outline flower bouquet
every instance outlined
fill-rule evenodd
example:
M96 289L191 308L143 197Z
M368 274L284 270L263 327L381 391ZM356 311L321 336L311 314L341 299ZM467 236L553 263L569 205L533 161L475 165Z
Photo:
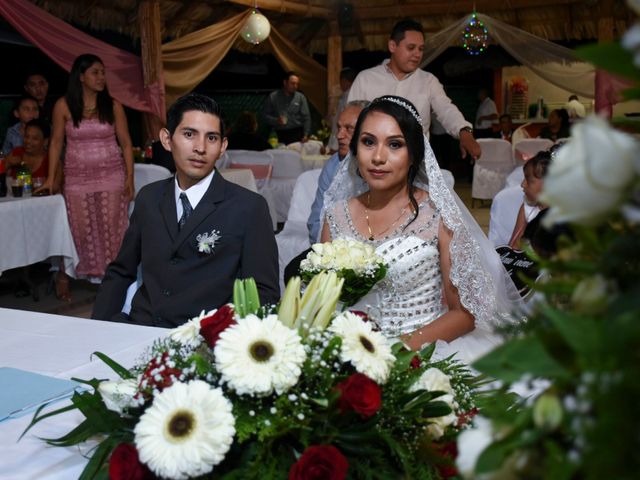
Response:
M371 245L350 239L339 238L331 242L317 243L312 246L312 250L300 264L300 274L304 281L308 281L320 272L326 271L335 272L344 282L340 299L346 307L354 305L358 300L368 293L377 282L383 279L387 271L387 267L382 259Z
M323 273L314 279L301 297L295 281L289 284L279 309L260 306L254 281L237 281L233 303L194 318L156 342L135 367L128 369L97 353L122 379L112 381L94 379L85 381L93 390L74 394L71 405L49 413L38 410L29 428L49 416L78 408L87 419L62 438L46 440L53 446L72 446L99 435L100 443L93 451L81 478L233 478L241 479L370 478L438 478L452 462L446 450L475 408L474 380L466 369L451 359L430 362L433 346L418 353L406 351L401 344L393 344L361 317L348 311L337 315L320 301L336 304L341 284L335 274Z

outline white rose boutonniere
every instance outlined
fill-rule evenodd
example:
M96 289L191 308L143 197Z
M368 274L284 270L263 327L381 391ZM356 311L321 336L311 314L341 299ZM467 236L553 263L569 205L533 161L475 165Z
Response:
M213 253L214 247L216 243L221 237L220 232L214 229L210 232L205 232L197 235L196 237L198 249L199 252L208 254Z
M572 128L572 138L564 147L560 148L545 178L540 201L551 206L545 222L546 226L561 222L572 222L584 225L593 225L598 223L604 216L621 207L635 179L636 158L639 146L633 137L613 129L601 118L592 115Z

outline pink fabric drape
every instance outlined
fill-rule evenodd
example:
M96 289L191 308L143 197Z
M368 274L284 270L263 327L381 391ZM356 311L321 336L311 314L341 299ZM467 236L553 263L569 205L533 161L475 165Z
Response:
M91 53L99 56L105 64L109 91L113 97L123 104L134 109L155 114L161 119L165 119L164 85L159 82L144 87L141 59L137 56L104 43L74 28L68 24L27 1L21 0L0 0L0 14L19 32L65 70L70 71L74 59L81 54Z
M630 81L613 75L603 70L597 70L595 81L595 111L604 116L611 119L613 112L613 106L622 100L622 91L626 89L631 88L634 84Z

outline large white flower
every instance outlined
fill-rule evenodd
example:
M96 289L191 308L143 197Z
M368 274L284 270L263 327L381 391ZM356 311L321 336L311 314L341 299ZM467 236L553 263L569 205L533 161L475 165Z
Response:
M301 373L301 367L306 357L305 351L297 332L284 326L275 315L269 315L263 320L254 315L249 315L222 332L214 350L216 366L224 381L239 394L253 394L268 395L274 391L279 394L296 384Z
M455 422L457 418L453 410L458 407L454 396L454 391L451 385L449 377L443 372L436 368L428 368L421 376L409 389L410 392L415 392L421 390L447 392L436 399L447 403L452 410L449 414L443 416L430 419L431 422L427 428L428 433L436 440L440 438L444 433L447 427Z
M631 136L613 129L602 118L591 116L573 126L571 139L557 153L545 177L540 201L551 207L544 223L548 225L560 222L573 222L586 225L596 224L606 215L619 208L628 196L629 190L636 178L635 170L639 168L637 156L638 142Z
M231 445L235 434L235 419L232 414L232 406L230 401L224 397L221 390L199 380L186 383L177 383L157 394L152 404L141 417L134 430L136 446L141 460L157 475L164 478L183 479L200 476L211 472L214 466L223 460Z
M186 346L194 348L198 347L205 339L200 334L200 323L203 318L213 315L218 310L214 309L206 313L203 309L199 316L191 319L185 323L169 331L169 335L171 339Z
M329 330L342 338L340 357L343 362L350 362L356 370L381 384L387 380L391 367L396 360L392 353L389 340L381 333L373 331L371 323L363 321L359 316L347 311L342 313L333 320Z
M122 413L124 408L135 406L138 404L134 397L138 391L139 379L127 379L125 380L103 381L98 386L98 390L107 408L118 413Z

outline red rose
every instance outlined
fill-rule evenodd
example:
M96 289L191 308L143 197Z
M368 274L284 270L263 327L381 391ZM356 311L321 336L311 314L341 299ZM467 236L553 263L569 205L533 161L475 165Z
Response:
M436 455L440 457L440 461L436 462L436 466L441 478L445 479L458 477L459 473L456 468L455 461L458 455L457 443L454 441L442 444L435 443L433 445Z
M203 318L200 323L200 335L202 335L210 348L214 347L221 333L227 328L233 324L235 324L234 316L235 312L231 306L227 304L218 309L213 315Z
M415 369L420 368L421 364L421 360L419 356L420 355L415 355L412 359L410 363L410 367L413 369Z
M380 409L381 403L381 391L378 384L365 375L360 373L355 373L336 386L341 392L339 403L340 409L343 413L352 410L364 417L369 417L373 415Z
M341 480L346 478L348 467L348 462L344 455L335 447L331 445L318 445L308 447L303 453L297 462L292 465L289 474L289 480Z
M155 478L146 466L140 462L137 450L134 445L121 443L112 452L109 462L109 480L143 480Z

